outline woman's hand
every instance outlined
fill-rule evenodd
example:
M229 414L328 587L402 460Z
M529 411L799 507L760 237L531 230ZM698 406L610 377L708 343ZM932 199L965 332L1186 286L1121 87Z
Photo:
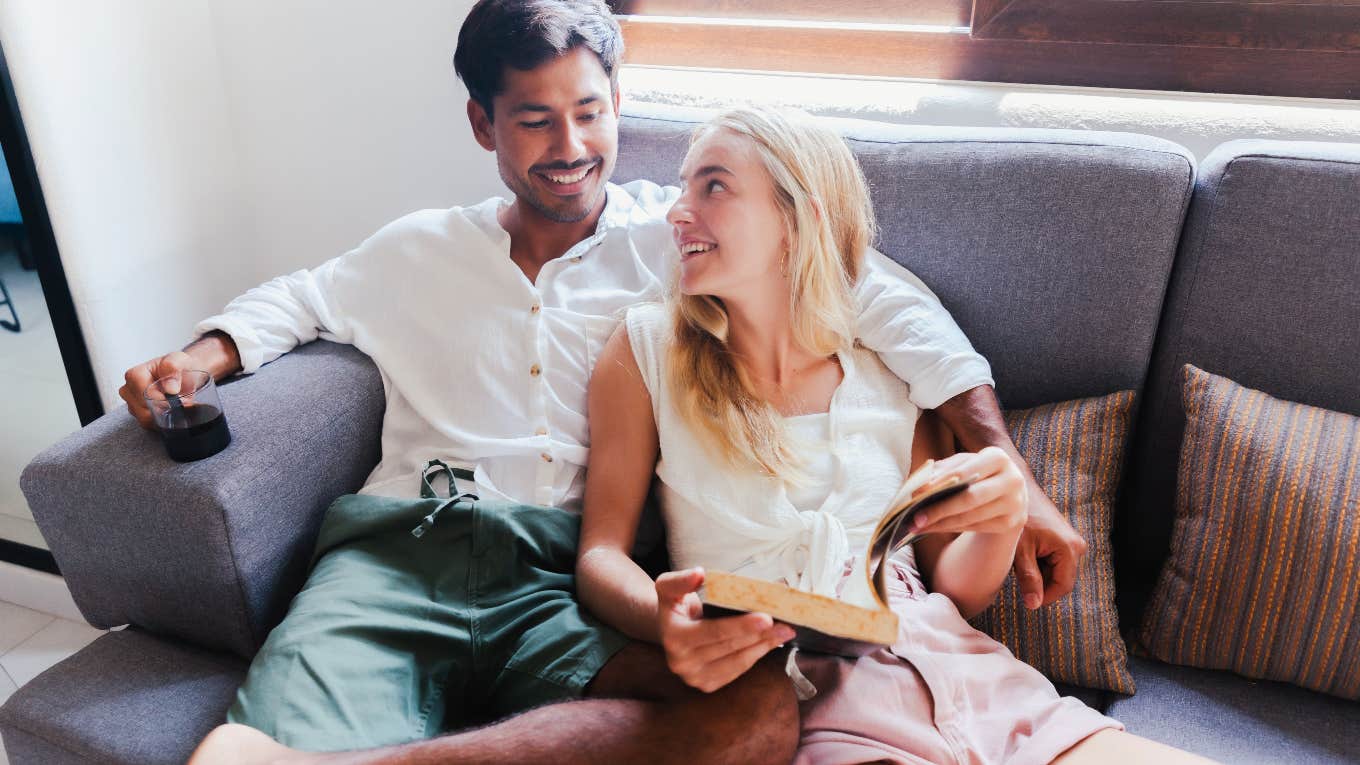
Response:
M1023 474L1008 455L999 447L989 446L976 453L959 453L934 462L934 476L924 488L928 488L951 476L957 476L973 481L969 488L919 512L913 522L912 531L920 533L959 532L975 532L995 534L1018 534L1027 521L1028 491Z
M766 614L753 613L721 618L704 618L702 604L696 592L705 579L701 567L662 574L656 581L658 630L670 670L690 686L707 693L717 690L741 676L768 652L793 638L794 630L783 624L777 624Z

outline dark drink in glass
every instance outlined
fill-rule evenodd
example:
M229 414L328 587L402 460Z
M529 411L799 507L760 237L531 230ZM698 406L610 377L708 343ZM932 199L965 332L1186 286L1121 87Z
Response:
M195 461L218 453L230 443L231 437L224 414L219 408L206 404L197 404L190 406L181 406L169 416L169 425L160 429L168 456L179 462Z
M210 373L197 370L185 370L157 380L145 391L145 397L169 456L179 462L190 462L209 457L221 451L229 445L231 437L217 389Z

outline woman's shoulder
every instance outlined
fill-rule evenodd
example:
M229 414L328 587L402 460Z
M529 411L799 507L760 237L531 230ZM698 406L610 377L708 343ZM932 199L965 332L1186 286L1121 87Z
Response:
M671 336L669 314L664 303L650 302L629 307L625 316L624 326L636 362L653 394L657 393L657 381L663 377L663 367L665 360L663 350L668 344Z

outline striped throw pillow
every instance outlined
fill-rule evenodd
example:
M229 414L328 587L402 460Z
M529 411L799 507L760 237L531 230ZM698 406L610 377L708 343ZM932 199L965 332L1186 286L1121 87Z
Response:
M1229 669L1247 677L1282 681L1349 699L1360 699L1360 417L1281 400L1186 364L1182 373L1186 422L1179 463L1175 521L1169 558L1161 573L1141 629L1140 642L1149 653L1165 662L1214 669Z
M1088 553L1081 564L1072 594L1034 611L1025 608L1013 573L1007 577L995 603L972 620L972 625L1007 646L1015 656L1044 673L1052 681L1132 695L1135 686L1127 665L1127 651L1118 629L1110 538L1116 488L1120 482L1135 392L1125 391L1100 397L1050 404L1005 414L1007 425L1018 451L1026 459L1039 485L1088 543Z

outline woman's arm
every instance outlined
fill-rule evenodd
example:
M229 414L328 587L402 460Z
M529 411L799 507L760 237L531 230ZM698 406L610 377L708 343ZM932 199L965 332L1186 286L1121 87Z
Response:
M597 616L634 639L658 643L658 596L652 579L629 557L657 460L659 444L650 395L634 357L625 324L620 324L605 346L588 385L588 406L591 447L577 566L579 599Z
M918 566L929 590L949 596L966 620L983 611L992 603L1013 562L1017 542L1027 517L1027 494L1024 480L1017 466L1005 452L995 447L988 447L977 453L959 453L936 463L937 476L978 476L969 489L929 509L916 520L922 530L933 532L915 542Z

